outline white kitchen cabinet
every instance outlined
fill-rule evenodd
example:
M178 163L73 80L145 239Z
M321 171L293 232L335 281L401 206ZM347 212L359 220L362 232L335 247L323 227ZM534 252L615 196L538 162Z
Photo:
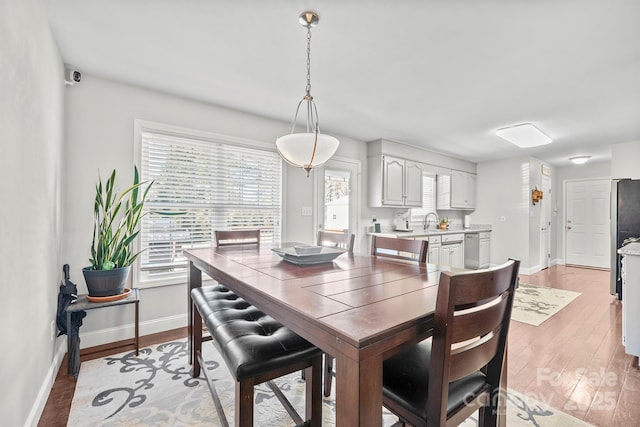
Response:
M433 264L440 264L441 236L430 236L428 239L428 253L427 262Z
M638 326L640 323L640 242L635 242L624 246L617 251L622 255L622 342L625 348L625 353L640 357L640 330Z
M463 246L464 234L443 234L442 238L440 254L440 265L448 267L464 268L464 253Z
M437 187L436 208L439 210L458 209L473 210L476 206L476 175L461 171L451 170L450 175L437 175Z
M464 268L463 249L462 244L458 243L454 244L441 245L440 256L440 265L444 267L449 267Z
M369 203L371 207L422 207L422 164L417 162L387 155L375 156L369 158Z

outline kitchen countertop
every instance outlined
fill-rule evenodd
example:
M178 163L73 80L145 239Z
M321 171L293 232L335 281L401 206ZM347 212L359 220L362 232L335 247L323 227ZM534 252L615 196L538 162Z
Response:
M462 234L484 232L491 232L491 226L486 226L482 225L474 226L473 225L469 228L454 228L445 230L431 229L424 230L417 228L409 232L393 230L386 231L382 231L379 233L372 232L367 234L372 235L387 237L405 238L427 236L432 236L450 234L457 234L464 233Z
M616 251L620 254L625 256L630 255L640 256L640 242L633 242L624 246Z

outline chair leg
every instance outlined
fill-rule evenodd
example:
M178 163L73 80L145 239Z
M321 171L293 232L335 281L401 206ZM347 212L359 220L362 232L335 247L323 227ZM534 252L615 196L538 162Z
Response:
M324 355L324 396L329 397L331 393L332 382L333 374L333 370L334 358L326 353Z
M253 427L254 405L254 383L252 379L248 379L243 381L236 381L235 388L235 410L234 423L235 427Z

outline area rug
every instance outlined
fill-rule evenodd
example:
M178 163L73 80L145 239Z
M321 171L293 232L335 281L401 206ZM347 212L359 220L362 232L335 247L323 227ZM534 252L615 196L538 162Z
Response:
M521 322L536 326L538 326L568 305L572 301L582 293L577 292L551 288L528 284L520 283L516 291L511 319Z
M203 379L190 377L187 359L187 343L183 340L141 349L139 356L130 352L82 363L68 421L69 426L221 426L206 384ZM584 422L543 404L536 400L509 390L507 409L507 426L589 426ZM212 343L203 343L203 351L208 362L206 367L212 374L229 422L233 425L234 405L234 382ZM255 425L262 427L282 427L295 425L267 385L259 385L255 392ZM299 373L294 373L275 381L302 415L304 404L304 384ZM330 398L325 398L323 402L323 426L335 426L335 405L333 392ZM398 419L386 411L383 414L385 426L390 426ZM472 427L478 424L474 416L464 422L463 427Z

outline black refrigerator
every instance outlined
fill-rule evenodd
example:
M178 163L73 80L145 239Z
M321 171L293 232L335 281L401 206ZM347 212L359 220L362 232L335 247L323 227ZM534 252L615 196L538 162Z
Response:
M612 250L611 275L611 294L617 294L618 299L622 299L621 262L621 257L617 252L627 239L640 238L640 180L622 179L622 180L612 180L611 203L611 226L612 230L611 239Z

